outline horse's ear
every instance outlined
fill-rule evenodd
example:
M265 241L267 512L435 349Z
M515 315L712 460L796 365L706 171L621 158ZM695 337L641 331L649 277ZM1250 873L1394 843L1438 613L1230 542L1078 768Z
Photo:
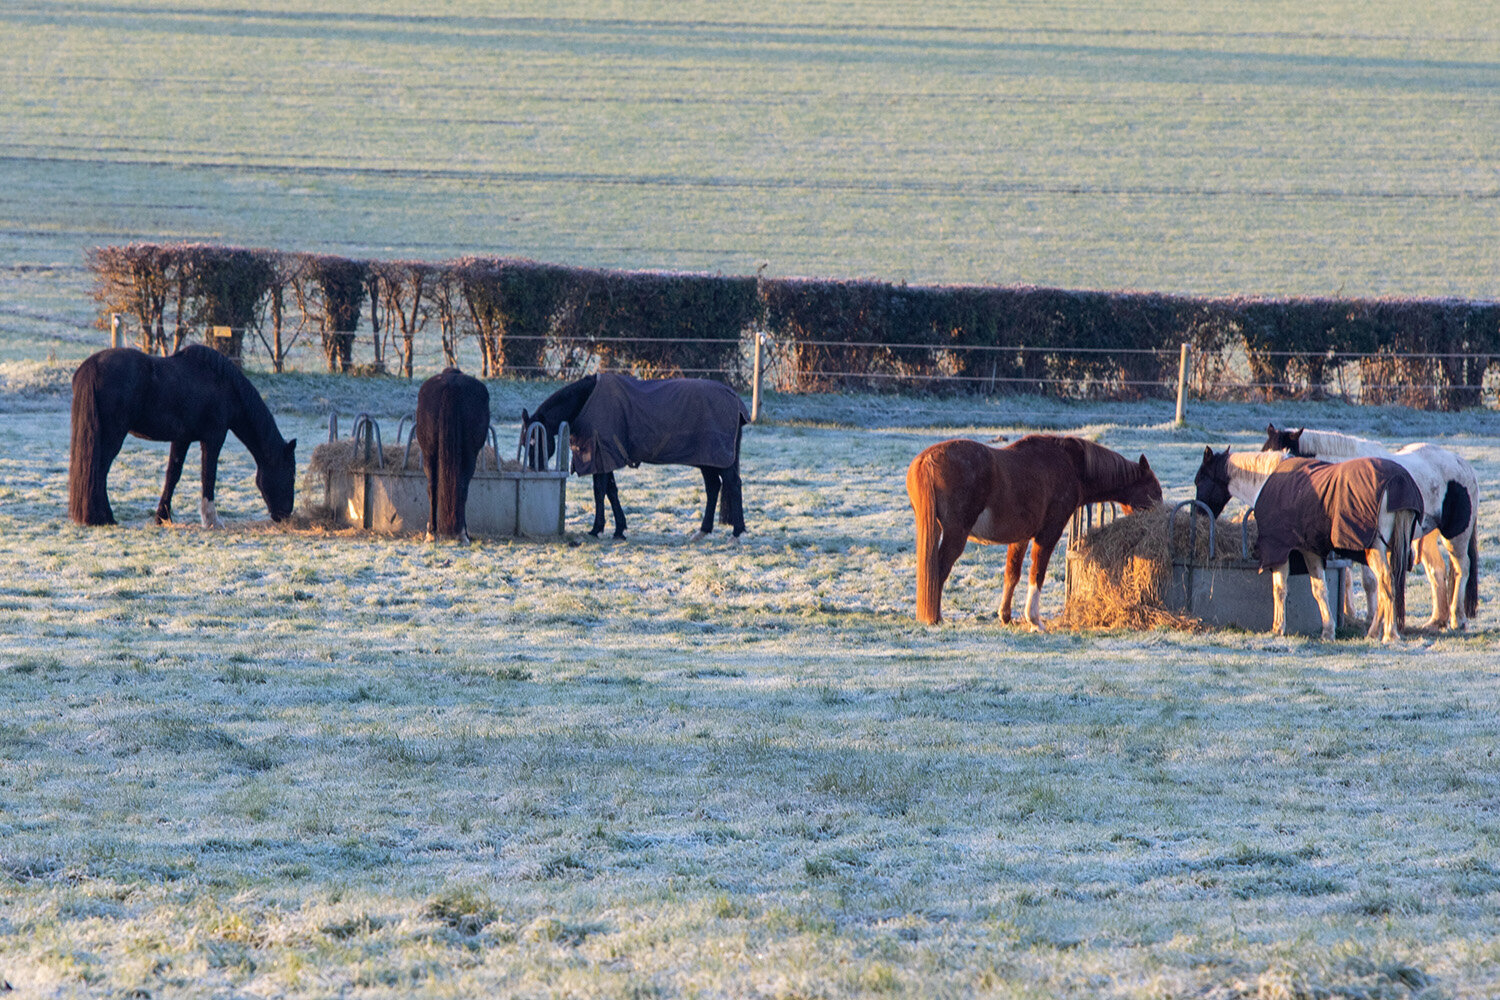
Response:
M1213 457L1213 452L1211 446L1205 446L1204 455L1204 462L1211 460Z
M521 419L521 422L523 429L530 424L531 420L530 416L527 410L523 408Z
M1144 453L1140 455L1139 466L1143 471L1150 471L1149 463L1145 454Z
M297 441L293 438L286 442L284 449L284 453L288 460L292 460L294 457L294 453Z
M1273 422L1269 422L1266 429L1268 436L1273 436L1277 433Z

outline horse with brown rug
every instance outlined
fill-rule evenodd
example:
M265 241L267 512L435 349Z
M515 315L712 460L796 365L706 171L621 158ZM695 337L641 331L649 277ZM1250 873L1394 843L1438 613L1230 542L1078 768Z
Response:
M1377 580L1377 612L1371 619L1367 636L1398 641L1405 616L1405 587L1412 542L1423 514L1422 492L1407 470L1390 459L1364 457L1336 463L1287 456L1286 452L1215 453L1207 446L1195 480L1196 496L1217 518L1232 496L1253 508L1258 529L1257 548L1261 571L1272 570L1273 634L1285 634L1285 599L1293 552L1300 554L1310 576L1312 593L1321 611L1323 639L1334 638L1333 619L1327 597L1323 560L1335 551L1367 564Z
M907 472L907 490L916 518L917 619L926 624L940 623L942 590L954 564L970 539L982 544L1008 545L1000 612L1002 622L1010 623L1012 602L1028 543L1032 555L1024 617L1033 629L1041 631L1040 592L1051 555L1073 513L1084 503L1116 502L1129 512L1161 503L1162 489L1144 454L1136 463L1099 444L1076 437L1032 434L999 449L970 439L953 439L928 447L911 462Z
M483 383L455 368L449 368L425 381L419 391L413 434L421 450L423 466L428 480L429 509L427 538L430 542L440 536L453 537L465 545L470 541L466 528L466 507L470 482L489 431L489 393Z

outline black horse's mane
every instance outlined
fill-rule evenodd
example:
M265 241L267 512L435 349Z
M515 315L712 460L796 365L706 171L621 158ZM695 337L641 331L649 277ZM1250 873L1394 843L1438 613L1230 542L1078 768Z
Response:
M273 415L254 385L238 366L224 354L205 345L193 344L180 349L174 356L193 368L203 369L203 373L226 384L234 394L238 419L231 419L230 429L247 447L258 462L274 457L273 448L285 443Z
M550 433L555 433L560 422L564 420L573 420L577 415L597 384L597 376L588 375L560 388L544 400L531 415L532 420L543 422Z

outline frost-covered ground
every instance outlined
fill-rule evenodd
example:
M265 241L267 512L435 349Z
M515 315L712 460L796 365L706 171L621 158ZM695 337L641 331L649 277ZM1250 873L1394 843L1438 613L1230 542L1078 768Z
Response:
M120 528L81 530L65 520L68 367L0 364L0 896L0 975L22 996L764 996L1481 997L1500 993L1500 866L1495 571L1500 416L1298 406L1192 406L1187 429L1172 430L1170 405L773 396L744 441L748 536L685 545L702 493L695 471L635 469L620 476L632 541L482 542L470 547L269 527L242 446L226 446L219 481L226 532L151 526L165 446L129 441L111 477ZM1266 421L1333 426L1393 440L1443 440L1472 459L1483 483L1484 606L1467 636L1412 636L1393 649L1351 638L1329 644L1240 633L1024 633L994 619L1002 552L969 550L948 589L949 625L929 630L912 620L911 522L902 477L912 455L942 437L1066 429L1151 458L1170 497L1185 497L1203 444L1257 447ZM411 408L415 387L395 380L255 376L304 460L334 410L396 419ZM496 382L492 409L503 428L548 388ZM586 527L589 490L573 482L568 524ZM194 455L176 508L195 510ZM1061 608L1060 558L1043 609ZM1427 610L1419 578L1412 615Z

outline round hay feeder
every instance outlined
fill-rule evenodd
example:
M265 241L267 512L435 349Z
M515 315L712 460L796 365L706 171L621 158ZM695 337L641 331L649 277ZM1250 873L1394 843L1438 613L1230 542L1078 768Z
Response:
M1254 553L1254 523L1249 511L1238 523L1238 539L1217 531L1218 524L1202 503L1187 499L1169 510L1162 506L1121 518L1105 518L1102 511L1083 508L1074 516L1065 559L1065 605L1062 623L1077 627L1192 627L1203 625L1269 632L1272 620L1272 582L1270 573L1261 573ZM1287 633L1321 636L1321 616L1308 583L1295 580L1289 585L1286 603ZM1325 578L1336 627L1341 623L1340 597L1350 562L1331 558L1325 563ZM1292 571L1306 578L1306 568L1294 553ZM1209 517L1206 531L1199 531L1199 510Z
M383 446L379 424L366 413L356 416L350 438L339 438L337 413L330 416L329 439L314 450L304 482L304 493L322 492L322 507L336 524L384 534L418 533L426 530L429 508L427 479L413 434L400 444L410 418L401 419L394 446ZM500 461L495 430L490 428L490 444L481 451L469 489L466 517L469 534L478 537L559 537L563 534L570 451L560 447L552 463L540 458L546 448L527 448L528 438L540 439L542 428L536 424L522 429L514 461ZM539 456L535 466L528 463L528 455Z

